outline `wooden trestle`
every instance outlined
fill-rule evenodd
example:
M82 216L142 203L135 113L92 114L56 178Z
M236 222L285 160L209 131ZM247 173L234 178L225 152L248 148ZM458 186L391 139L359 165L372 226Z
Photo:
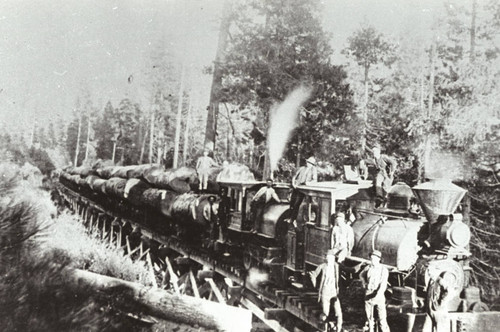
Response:
M311 331L324 330L324 326L319 319L321 312L317 292L304 291L299 289L281 289L272 285L267 285L263 287L253 287L246 282L246 272L242 266L238 266L216 259L208 252L181 242L178 238L157 233L132 218L127 218L114 211L107 210L97 202L82 196L59 183L58 189L72 211L78 214L87 227L93 232L99 232L102 238L123 249L125 255L145 261L149 269L153 287L171 288L178 294L187 294L197 297L207 297L212 300L229 305L245 307L249 310L272 330L281 332L294 331ZM142 237L155 241L179 256L166 256L156 260L152 257L150 249L144 249ZM123 234L123 226L127 223L135 227L140 227L141 241L137 246L133 245L129 236ZM191 266L193 262L200 267L197 272L191 267L181 275L175 270L172 263L174 259L182 265ZM164 276L162 284L157 285L156 273L160 273Z

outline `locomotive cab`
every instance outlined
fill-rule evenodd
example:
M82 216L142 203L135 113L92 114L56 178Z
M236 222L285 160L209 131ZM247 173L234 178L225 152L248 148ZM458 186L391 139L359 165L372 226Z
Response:
M299 212L297 218L298 228L288 230L287 243L287 262L286 267L293 272L306 271L308 266L314 267L324 262L324 258L327 251L331 245L331 237L330 216L340 210L345 204L347 199L363 190L370 188L372 181L363 181L357 184L352 184L340 182L320 182L304 186L298 186L297 189L305 196L299 208Z
M228 230L244 233L249 233L254 223L252 209L252 199L259 189L265 186L265 182L257 181L250 182L218 182L223 190L224 199L229 208L227 210L226 223ZM262 219L257 230L258 234L264 236L271 238L276 238L276 226L277 222L288 209L289 205L290 186L288 184L278 183L273 186L280 200L280 203L274 202L266 205Z

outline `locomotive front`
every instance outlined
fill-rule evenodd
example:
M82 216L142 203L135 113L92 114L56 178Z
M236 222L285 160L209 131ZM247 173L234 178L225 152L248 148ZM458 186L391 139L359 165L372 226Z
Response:
M373 250L382 251L384 264L390 268L392 277L391 282L392 286L415 289L417 296L428 302L444 289L432 286L436 281L446 279L446 290L449 299L441 304L447 311L456 311L461 301L460 294L466 285L467 258L471 255L467 249L470 238L469 227L463 223L463 215L455 212L466 191L445 179L433 179L411 188L403 184L395 185L389 194L389 203L387 208L379 209L361 209L358 215L360 219L354 222L352 226L355 234L355 244L351 257L353 261L366 261ZM421 217L413 211L409 213L414 198L414 194L425 216ZM409 298L398 308L405 307L414 308L417 300ZM403 204L395 199L398 194L404 196Z

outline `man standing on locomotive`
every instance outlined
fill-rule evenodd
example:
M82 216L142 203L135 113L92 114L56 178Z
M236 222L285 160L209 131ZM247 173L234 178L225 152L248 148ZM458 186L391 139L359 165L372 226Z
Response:
M318 266L315 271L310 271L309 274L313 285L315 288L318 275L321 273L321 279L318 292L318 299L321 303L323 312L322 319L325 322L332 323L330 316L330 310L333 300L333 307L336 320L336 332L342 332L343 317L340 302L338 298L339 286L338 288L339 272L339 267L335 260L336 260L335 251L331 249L327 251L326 258L326 262Z
M380 251L374 250L371 255L371 264L366 269L361 272L360 277L365 287L365 309L367 322L363 330L373 332L375 329L375 310L377 317L377 323L379 324L381 332L389 332L390 330L387 321L385 293L387 286L388 278L389 274L388 269L381 264L381 259L382 255Z
M273 200L279 203L281 201L275 191L273 187L273 180L269 177L266 182L266 186L260 188L258 192L254 196L252 199L252 208L254 211L254 225L251 231L253 233L257 233L259 225L262 221L265 208L270 201Z
M382 206L385 202L387 194L392 184L394 177L394 173L397 168L397 162L393 159L385 154L381 154L381 146L376 143L372 149L373 158L365 160L361 160L359 166L362 178L367 178L367 164L375 166L374 180L374 184L376 199L376 207Z
M318 176L315 157L310 156L306 161L306 166L300 167L296 174L292 179L292 185L293 189L292 194L290 200L290 207L291 213L289 222L293 223L296 227L296 220L299 210L300 205L304 199L304 195L295 188L299 185L304 185L308 182L318 182Z
M332 223L333 226L331 236L331 249L333 249L338 262L341 263L344 261L347 256L350 256L352 249L354 245L354 232L351 226L345 222L345 213L340 212L335 215L335 219Z

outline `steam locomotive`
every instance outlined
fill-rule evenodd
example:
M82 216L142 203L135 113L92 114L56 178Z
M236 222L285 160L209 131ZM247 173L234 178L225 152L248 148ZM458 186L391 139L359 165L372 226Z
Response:
M265 183L258 181L234 181L227 179L216 182L217 190L210 194L202 194L191 191L180 192L169 186L155 186L145 180L142 172L106 179L96 176L99 172L70 172L61 173L60 180L63 190L70 190L114 213L124 220L133 220L134 224L166 237L178 239L193 250L198 250L226 262L245 274L254 269L266 274L265 284L282 289L308 289L307 273L323 262L325 255L331 244L331 216L338 212L345 212L355 233L355 244L351 254L340 266L346 283L352 281L369 261L369 255L374 249L382 252L383 262L389 269L389 312L414 312L425 309L426 303L436 297L443 289L429 286L445 276L449 281L445 291L452 295L452 299L442 304L447 311L486 310L476 289L468 286L469 228L463 221L463 214L455 213L466 191L444 179L435 179L412 188L403 183L394 184L389 192L387 206L376 208L371 181L337 182L318 182L296 187L305 197L299 208L296 226L289 224L289 199L292 189L288 183L277 183L274 187L281 201L266 205L256 233L252 232L255 215L252 206L252 198ZM310 319L296 309L285 308L301 319ZM246 285L261 294L265 292L263 285ZM129 227L132 235L141 229ZM188 182L195 189L197 184Z

